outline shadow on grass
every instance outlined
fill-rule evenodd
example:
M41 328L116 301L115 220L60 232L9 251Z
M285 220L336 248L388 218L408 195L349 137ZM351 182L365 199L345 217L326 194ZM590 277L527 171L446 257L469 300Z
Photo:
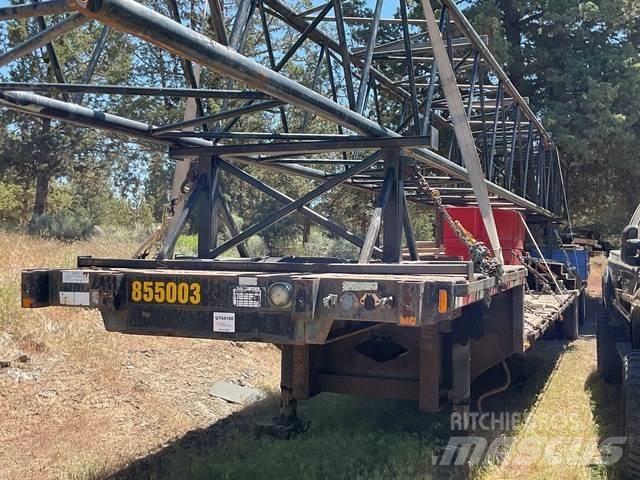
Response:
M463 479L466 473L459 469L432 466L432 457L438 445L445 443L450 433L447 414L425 415L417 413L414 402L374 400L328 394L323 394L299 405L300 416L311 421L310 429L300 436L287 440L280 440L256 433L255 421L270 418L277 410L277 399L273 397L243 410L204 429L192 432L156 453L136 461L109 477L113 479L234 478L244 479L295 478L361 478L365 479L414 478Z
M611 437L618 437L622 435L622 427L620 423L620 412L621 402L619 385L609 384L605 383L601 377L594 371L588 378L585 383L585 389L589 392L592 402L592 411L598 434L598 444L602 445L605 440ZM619 463L612 465L604 465L597 468L606 470L607 478L623 478ZM603 459L605 459L606 452L604 452Z
M585 390L589 392L592 403L592 412L598 435L598 444L602 445L605 440L611 437L622 436L620 384L607 384L595 370L585 381ZM590 297L588 306L590 313L589 320L585 325L585 331L593 336L595 342L596 318L602 312L602 308L599 297ZM620 463L598 467L605 470L606 478L624 478Z
M256 421L269 419L277 410L278 399L274 396L244 409L204 429L193 431L157 452L134 462L107 478L113 479L252 478L344 478L389 479L393 478L454 479L470 478L468 467L434 465L433 457L440 454L451 436L461 436L462 432L451 432L448 410L438 414L420 414L414 402L368 399L341 395L324 394L298 405L301 418L311 421L310 430L291 440L280 440L256 433ZM562 353L564 345L561 341L539 342L525 355L509 361L513 379L510 390L489 398L483 403L484 411L502 414L526 412L531 408ZM474 397L505 382L503 368L499 366L488 371L475 382L473 387ZM505 430L476 431L472 433L486 438L490 442Z
M204 429L193 431L153 454L135 461L107 477L111 479L210 479L330 478L369 479L415 478L426 479L463 479L473 477L473 468L435 466L432 458L440 454L451 436L461 436L461 432L451 432L449 411L436 414L420 414L414 402L366 399L342 395L322 394L315 398L298 404L300 417L311 422L310 430L291 440L280 440L257 434L256 422L267 420L277 412L278 398L273 396L219 421ZM522 421L534 407L564 352L574 347L562 341L546 340L538 342L524 354L508 359L512 380L509 389L483 400L483 411L504 419L511 414L518 414ZM619 395L616 387L605 384L593 373L584 385L591 395L600 440L616 434ZM474 382L472 389L472 411L479 395L505 383L505 373L499 365L486 372ZM589 319L581 328L581 336L595 337L594 318L600 303L591 298ZM489 444L501 435L510 435L510 429L499 428L492 430L475 429L471 434L485 438Z

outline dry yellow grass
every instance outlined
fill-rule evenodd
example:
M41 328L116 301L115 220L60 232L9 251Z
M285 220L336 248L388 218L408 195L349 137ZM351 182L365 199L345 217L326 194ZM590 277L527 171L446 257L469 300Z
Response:
M279 354L275 347L189 339L134 336L106 333L98 311L76 308L49 308L26 310L20 308L20 273L23 268L44 267L74 267L77 255L92 255L98 257L128 257L135 251L136 243L127 239L114 241L112 236L69 244L17 234L0 232L0 360L11 360L13 365L0 371L0 479L27 478L94 478L116 470L134 459L147 454L194 429L205 427L240 408L209 396L207 390L217 379L241 380L270 391L278 387ZM28 363L16 362L17 354L29 355Z
M483 480L497 480L523 478L530 479L581 479L606 478L604 468L595 466L601 458L598 449L599 437L592 410L592 400L585 384L593 371L594 354L590 339L579 339L568 347L559 360L555 370L537 401L526 422L517 430L514 441L505 460L500 465L488 468L479 478Z
M20 234L0 232L0 358L10 356L16 350L45 349L54 352L82 357L88 354L98 346L104 347L109 341L95 313L85 309L25 310L20 308L20 271L26 268L49 267L74 267L78 255L113 256L129 257L135 250L135 242L125 239L115 243L102 237L89 241L72 243L72 244Z

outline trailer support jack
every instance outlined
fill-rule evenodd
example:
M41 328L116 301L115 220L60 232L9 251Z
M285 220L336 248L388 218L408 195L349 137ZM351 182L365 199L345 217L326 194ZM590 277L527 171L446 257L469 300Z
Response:
M310 422L301 420L297 415L297 400L293 399L291 389L281 385L280 413L278 417L274 417L271 422L257 422L258 432L264 434L280 439L290 439L304 432L309 428Z

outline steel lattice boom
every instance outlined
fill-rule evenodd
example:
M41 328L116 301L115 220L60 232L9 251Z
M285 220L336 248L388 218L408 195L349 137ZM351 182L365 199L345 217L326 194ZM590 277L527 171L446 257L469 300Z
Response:
M383 0L376 1L371 18L345 16L341 2L332 0L300 13L281 0L239 0L229 30L219 0L209 0L208 18L216 40L183 25L179 19L193 12L182 12L175 0L168 0L171 19L133 0L96 0L71 2L51 1L0 8L0 21L36 17L39 33L0 56L0 66L10 64L40 47L47 47L57 83L0 83L0 105L27 113L127 135L137 140L167 145L170 156L197 164L189 197L179 200L182 208L162 235L159 258L170 256L181 229L198 200L208 207L201 209L199 257L215 257L236 246L244 256L242 244L246 239L296 211L356 245L389 262L399 261L403 230L410 252L415 252L413 234L405 202L432 204L432 199L421 190L409 166L436 183L444 205L475 205L522 209L528 216L555 219L565 217L562 180L555 144L525 100L514 87L490 51L452 0L441 0L437 37L432 37L426 20L408 19L406 0L400 0L400 19L381 18ZM91 80L112 29L137 37L182 59L185 81L184 88L93 84ZM368 239L377 238L381 227L371 228L364 239L308 207L320 195L340 185L377 194L384 217L384 248L372 247ZM87 95L168 96L194 98L195 115L180 122L161 126L152 117L141 123L80 105ZM220 192L224 188L221 173L239 178L284 204L280 209L240 233ZM104 25L81 84L66 84L52 42L92 20ZM250 164L323 182L299 199L291 199L238 167ZM303 49L307 57L315 55L313 81L305 84L288 76L286 67ZM240 131L240 119L262 112L276 113L268 131ZM258 25L266 56L247 57L241 53L252 25ZM198 81L200 67L227 79L227 88L209 88ZM220 245L216 245L216 210L232 230L234 237ZM314 116L335 125L333 133L317 134L312 130ZM290 34L279 36L276 49L269 30L274 22L284 25ZM395 39L377 39L383 26L395 26ZM294 112L303 112L304 121L292 131L291 118ZM218 111L206 110L206 99L222 99ZM68 15L49 27L44 16L62 14ZM358 44L357 28L370 28L363 44ZM477 157L477 173L470 175L470 157Z

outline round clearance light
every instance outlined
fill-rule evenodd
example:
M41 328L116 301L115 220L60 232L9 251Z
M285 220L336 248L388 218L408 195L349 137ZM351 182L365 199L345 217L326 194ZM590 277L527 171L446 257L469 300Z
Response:
M278 282L273 284L268 288L267 294L270 304L278 308L285 308L290 306L292 302L292 287L290 284L282 282Z

